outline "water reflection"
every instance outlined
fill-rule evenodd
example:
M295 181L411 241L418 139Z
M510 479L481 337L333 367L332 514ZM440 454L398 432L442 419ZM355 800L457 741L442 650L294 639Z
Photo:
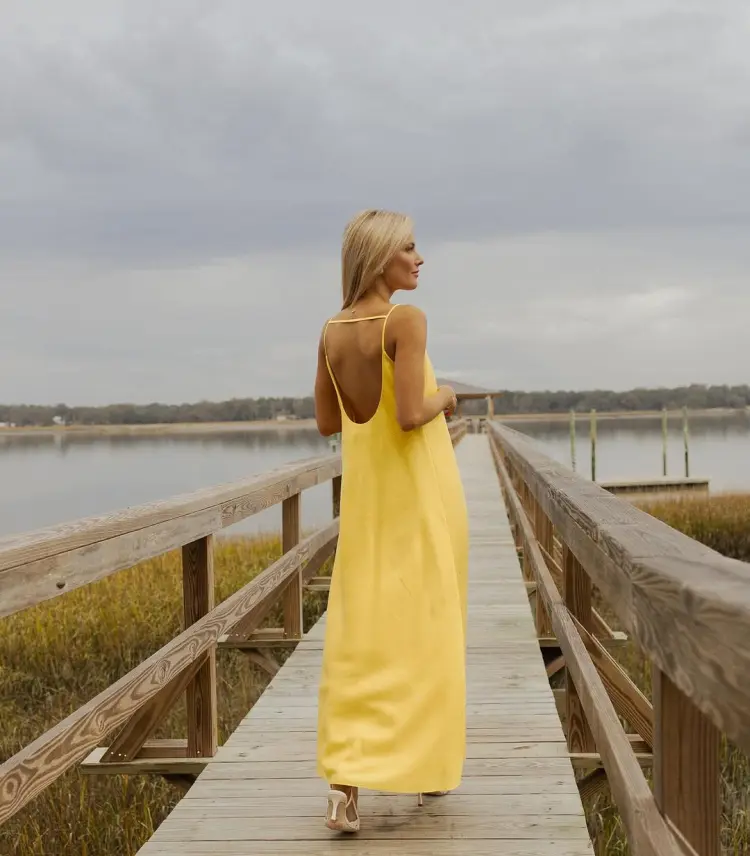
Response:
M119 448L142 447L154 443L163 448L169 445L183 445L211 447L244 447L252 449L282 448L286 447L301 448L319 448L321 437L314 428L277 429L260 429L201 432L192 430L174 434L113 434L90 432L46 432L0 433L0 455L21 453L25 451L52 450L64 454L71 449L83 447L90 448L102 447Z

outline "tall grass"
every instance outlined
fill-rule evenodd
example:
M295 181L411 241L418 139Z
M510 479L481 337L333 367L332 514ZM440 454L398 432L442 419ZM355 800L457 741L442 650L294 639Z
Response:
M179 555L173 553L150 561L0 622L0 759L6 759L156 651L181 629L182 588ZM27 856L133 856L181 796L181 792L157 777L86 776L72 769L0 829L0 854ZM728 556L750 561L750 495L661 502L644 506L651 514ZM733 856L750 853L750 764L746 755L724 742L722 749L722 837L724 852ZM238 652L220 650L218 657L220 742L225 740L257 699L268 679ZM222 600L274 561L281 552L278 538L218 542L215 557L217 600ZM586 807L597 856L625 856L629 851L621 822L607 792ZM643 692L651 696L650 666L633 643L613 652ZM186 725L184 705L176 706L158 733L162 737L185 737ZM307 596L305 602L306 628L323 612L324 596ZM268 623L280 622L279 608Z
M639 506L676 529L727 556L750 562L750 493L700 498L691 498L643 502ZM750 758L723 738L721 752L721 834L722 850L725 856L747 856L750 852ZM609 793L605 792L585 807L597 856L625 856L630 853L621 820ZM651 699L651 665L633 642L611 652L645 695ZM614 625L614 615L598 597L596 605Z
M0 760L5 760L169 642L181 630L182 579L179 553L170 553L0 621ZM122 856L134 855L179 799L181 791L155 776L86 776L75 769L65 774L0 829L0 854L23 856ZM240 651L218 651L219 738L222 743L236 727L269 681L265 673L255 668ZM215 553L216 599L221 602L280 556L279 538L218 541ZM186 706L179 702L158 731L158 737L186 737ZM306 628L322 612L324 596L314 595L305 598ZM280 623L280 606L268 622Z

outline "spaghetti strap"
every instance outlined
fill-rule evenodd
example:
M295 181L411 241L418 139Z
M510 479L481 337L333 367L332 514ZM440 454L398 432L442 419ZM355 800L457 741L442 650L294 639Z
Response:
M385 348L385 337L387 322L390 315L393 311L400 304L394 304L389 310L383 317L384 321L381 334L381 349L382 353L386 353Z

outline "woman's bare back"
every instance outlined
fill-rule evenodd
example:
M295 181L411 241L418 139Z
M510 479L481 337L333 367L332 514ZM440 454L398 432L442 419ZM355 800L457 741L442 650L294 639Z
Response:
M358 308L354 316L350 310L339 314L329 322L324 333L326 351L330 367L339 391L346 414L351 421L362 424L369 421L377 410L381 398L382 382L382 353L385 318L393 306L387 304ZM389 341L387 326L385 332L385 351L393 360L393 343Z

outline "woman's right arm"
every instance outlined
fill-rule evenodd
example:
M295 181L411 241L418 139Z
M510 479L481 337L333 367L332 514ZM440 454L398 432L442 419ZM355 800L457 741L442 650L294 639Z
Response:
M394 338L395 353L394 360L394 376L397 417L399 424L404 431L413 430L431 421L454 404L455 398L453 390L448 386L440 387L436 393L424 396L424 373L427 332L426 317L422 311L412 306L403 306L398 313L394 313L389 322Z

